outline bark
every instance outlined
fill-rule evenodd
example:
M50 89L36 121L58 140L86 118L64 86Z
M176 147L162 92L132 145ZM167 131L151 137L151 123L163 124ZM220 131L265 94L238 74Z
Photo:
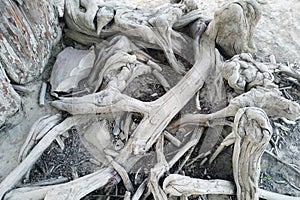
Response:
M1 22L0 27L0 56L3 66L11 80L20 84L24 84L36 78L40 75L47 63L51 55L52 48L57 42L60 37L61 33L58 23L58 18L52 3L52 1L43 0L23 1L18 2L11 0L4 0L0 2L0 11L1 13L0 18Z
M21 100L20 96L16 93L7 76L0 62L0 127L3 125L7 118L12 116L14 114L20 109L21 105Z

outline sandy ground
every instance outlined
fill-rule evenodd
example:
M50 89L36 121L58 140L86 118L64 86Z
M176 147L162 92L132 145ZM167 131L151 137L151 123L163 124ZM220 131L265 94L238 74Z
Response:
M263 15L255 33L255 41L258 51L257 56L259 59L267 61L269 55L274 54L279 62L291 62L289 63L299 62L300 56L300 0L288 0L284 1L278 0L269 0L262 4ZM0 182L17 164L18 152L26 137L32 124L39 118L48 114L57 112L48 105L50 96L44 107L39 107L37 103L41 83L41 79L28 85L27 87L35 90L30 94L21 94L23 101L23 112L8 120L5 127L1 128L0 133ZM198 6L202 9L205 16L213 17L213 12L224 3L229 1L224 0L204 1L203 2L198 0ZM145 7L154 7L168 1L164 0L153 0L149 1L141 0L130 0L131 3ZM298 168L300 165L298 160L298 162Z

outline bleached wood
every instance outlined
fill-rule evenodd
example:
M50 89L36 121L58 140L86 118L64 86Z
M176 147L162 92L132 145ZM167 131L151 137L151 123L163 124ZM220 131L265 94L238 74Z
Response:
M164 137L165 136L161 135L158 140L156 144L156 156L157 162L155 166L150 170L150 174L148 182L148 185L147 185L153 196L155 200L166 200L168 199L165 193L159 185L159 180L163 175L163 174L169 170L169 165L167 162L163 152L164 141Z
M237 190L237 199L240 200L248 199L257 200L259 199L258 190L258 183L260 175L260 165L261 157L271 137L273 130L270 124L268 117L264 111L258 108L248 107L239 110L235 117L233 131L235 135L235 139L232 159L233 165L233 173L236 186Z
M180 196L182 195L189 196L193 194L223 194L234 195L235 193L234 184L228 181L222 180L207 180L191 178L189 177L176 174L171 174L164 180L163 185L163 190L168 194L170 194L176 196Z
M233 183L229 181L216 179L214 180L210 180L198 179L176 174L171 174L164 180L163 184L163 188L166 193L175 196L189 196L195 194L220 194L235 195L235 188ZM299 197L295 197L276 193L268 191L262 189L258 189L258 196L267 200L299 200Z
M101 67L92 69L88 83L92 90L96 92L100 89L104 79L108 80L106 88L95 94L90 94L82 97L68 98L62 98L52 104L58 108L69 112L73 114L119 112L123 111L132 112L138 112L143 114L143 118L124 147L114 160L123 166L125 171L129 171L141 155L149 150L161 135L163 131L174 117L202 87L213 68L220 63L220 55L215 48L216 38L220 39L220 35L223 21L222 17L217 17L211 21L206 30L206 24L201 21L194 28L195 37L193 42L182 34L171 29L183 14L185 9L193 9L192 7L177 5L170 8L162 7L156 16L152 16L147 12L136 11L137 16L150 15L142 24L146 21L155 26L140 26L134 27L135 23L129 20L127 14L133 15L130 8L122 5L114 4L121 14L114 17L117 26L113 25L99 31L94 23L94 18L99 24L110 22L109 13L113 10L105 10L108 14L107 22L99 20L103 13L98 13L98 7L110 5L99 1L81 1L81 5L86 9L85 14L79 9L79 1L66 0L66 18L69 28L94 37L104 37L115 34L115 31L120 31L132 38L133 36L142 38L142 42L135 41L137 46L147 43L149 47L155 45L163 50L171 66L179 73L184 73L184 69L175 57L174 52L191 61L193 67L180 81L163 96L156 101L147 103L136 100L121 93L129 82L138 75L148 73L159 68L148 63L144 63L148 58L136 56L125 51L106 55L110 59L110 63L106 63ZM112 168L105 168L96 172L71 182L46 188L37 188L36 192L41 192L45 195L45 199L79 199L94 190L103 187L109 183L116 182L120 180ZM241 103L243 106L252 100L238 101L230 102L234 105L221 113L221 117L228 111L233 117L236 113ZM108 43L99 44L102 49L109 48L121 38L115 37ZM253 25L249 30L240 30L251 32L246 37L242 37L242 44L249 42L252 38ZM129 51L133 49L131 45L125 45L121 46ZM188 17L182 24L189 24L188 20L197 18ZM139 70L129 64L139 64ZM226 14L223 8L218 14ZM95 61L101 64L102 57ZM128 25L133 25L132 29L128 31ZM180 157L179 155L171 164L175 163ZM198 142L193 141L192 147ZM180 49L190 49L184 52ZM154 195L160 193L158 188L158 193L154 191ZM113 72L117 76L110 76ZM187 44L194 46L188 48ZM190 149L186 148L183 153ZM219 113L213 116L220 116ZM237 29L241 29L240 25ZM207 122L207 118L203 121Z
M6 192L8 192L17 182L21 180L21 179L27 172L38 159L55 138L60 134L61 134L68 130L73 126L78 124L79 122L83 120L83 116L73 116L75 117L70 117L65 120L61 123L50 130L32 150L22 162L0 183L0 198L2 198Z
M45 99L47 87L47 83L43 82L41 87L39 99L39 104L40 106L44 106L45 104Z
M58 114L56 115L50 116L48 115L41 118L36 121L32 126L23 145L20 150L19 155L18 161L20 162L23 161L28 154L31 149L37 141L43 137L50 129L58 123L61 117L62 116ZM39 136L40 134L40 138Z
M267 114L269 116L273 118L285 117L286 118L293 121L300 118L300 105L293 101L287 99L281 96L281 92L275 88L269 89L261 87L256 87L258 88L253 88L248 92L236 97L231 100L228 106L214 113L208 114L187 114L182 117L171 125L174 127L179 126L185 124L195 124L199 123L208 125L210 121L217 119L221 119L226 117L235 116L239 108L250 107L255 107L263 109ZM271 104L266 104L263 102L274 102Z

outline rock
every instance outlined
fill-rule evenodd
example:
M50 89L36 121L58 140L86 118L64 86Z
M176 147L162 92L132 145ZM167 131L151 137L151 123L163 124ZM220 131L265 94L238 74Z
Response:
M52 4L52 1L40 0L22 1L18 3L16 1L8 0L2 0L0 3L0 52L0 59L4 68L12 81L22 84L28 83L39 76L48 62L49 56L50 58L52 48L60 37L61 31L58 25L58 17Z
M21 100L20 96L16 93L6 76L1 64L0 62L0 127L3 125L7 118L11 116L17 112L20 108L21 104Z

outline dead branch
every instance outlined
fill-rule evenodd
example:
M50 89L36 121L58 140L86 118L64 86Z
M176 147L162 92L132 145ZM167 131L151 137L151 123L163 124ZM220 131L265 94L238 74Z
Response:
M168 194L175 196L183 196L181 195L189 196L193 194L226 194L231 195L235 194L235 191L234 186L231 182L222 180L212 180L194 179L189 177L176 174L171 174L164 180L163 185L163 190Z
M222 67L222 75L225 80L227 80L229 85L234 89L236 93L241 94L255 87L260 86L267 88L275 88L278 86L273 83L274 77L270 71L269 71L268 67L261 63L255 62L250 54L243 53L239 55L233 56L233 58L225 62Z
M167 196L159 185L159 180L163 175L163 174L169 170L169 166L167 162L163 153L164 140L164 136L162 135L161 135L156 144L156 149L157 163L150 171L150 175L148 183L148 187L151 192L152 193L155 200L167 200Z
M207 180L191 178L187 176L184 176L176 174L171 174L164 180L163 187L164 191L168 194L175 196L189 196L195 194L220 194L235 195L235 191L234 184L229 181L223 180ZM258 189L258 193L259 197L269 200L280 200L284 199L289 200L298 200L300 197L294 197L280 194L267 191L262 189Z
M19 162L22 162L26 157L32 148L35 144L36 143L45 136L45 134L49 132L54 126L58 124L58 123L61 119L61 115L59 114L52 116L45 116L37 120L32 126L22 147L21 148L19 155Z
M189 38L173 30L172 27L178 20L180 24L187 24L192 22L199 17L199 13L193 13L194 17L186 17L179 21L180 18L188 11L195 9L193 5L175 4L161 7L155 11L146 9L135 8L118 2L98 2L94 0L81 5L79 1L66 0L66 13L65 17L68 27L78 32L94 37L100 36L105 37L113 35L120 32L132 38L138 38L146 43L159 46L164 52L170 64L177 72L181 73L185 72L185 69L179 65L173 51L185 58L192 58L187 48L181 48L184 46L188 46L191 42ZM85 8L87 12L82 12L80 9L81 6ZM94 23L94 19L97 19L97 31ZM182 49L185 49L186 52L182 52ZM98 6L102 7L98 10ZM171 38L176 38L175 40Z
M17 182L21 180L21 179L37 160L57 136L63 133L68 130L73 126L77 124L81 121L83 120L82 116L76 116L68 118L61 123L50 130L32 150L20 164L0 183L0 197L3 197L5 193L9 191Z
M282 97L280 92L276 89L270 89L259 87L253 88L248 92L236 97L231 100L228 106L214 113L208 114L187 114L172 124L172 128L178 126L185 124L195 124L199 123L204 125L209 123L212 120L235 116L239 108L250 107L255 107L263 109L267 114L269 116L273 118L285 117L286 118L293 121L299 119L300 115L299 116L300 110L300 105L295 102ZM270 102L274 102L271 104L267 104L264 102Z

